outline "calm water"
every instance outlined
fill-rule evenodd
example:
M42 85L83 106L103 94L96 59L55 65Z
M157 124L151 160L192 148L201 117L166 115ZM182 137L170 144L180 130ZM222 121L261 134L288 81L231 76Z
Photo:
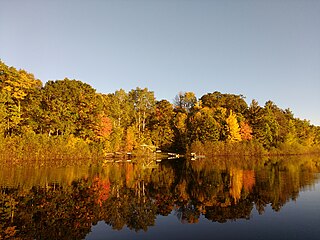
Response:
M236 239L320 239L320 157L291 157L280 159L202 159L194 161L181 159L163 161L159 163L141 158L135 163L80 164L67 166L63 164L14 166L1 165L0 182L0 238L31 239Z

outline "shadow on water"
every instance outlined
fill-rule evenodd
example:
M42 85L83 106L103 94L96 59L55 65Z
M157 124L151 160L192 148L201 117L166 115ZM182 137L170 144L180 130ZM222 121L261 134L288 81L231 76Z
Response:
M320 170L320 158L309 156L265 159L243 158L200 158L195 161L182 158L163 159L159 161L152 159L135 159L131 161L100 163L87 165L65 166L39 166L35 165L21 166L13 166L3 165L0 177L0 234L1 238L32 239L83 239L99 221L103 221L115 230L129 229L135 231L143 230L147 232L152 225L156 227L156 219L160 216L174 216L180 223L198 223L202 217L213 222L224 223L240 219L249 220L255 208L261 215L269 205L277 213L290 201L298 199L300 192L312 187L317 183Z

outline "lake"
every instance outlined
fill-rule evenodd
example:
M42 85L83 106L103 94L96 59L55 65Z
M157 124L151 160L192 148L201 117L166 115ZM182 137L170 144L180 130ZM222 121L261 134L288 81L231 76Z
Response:
M290 157L257 159L243 158L206 158L194 160L182 159L164 160L157 162L153 159L140 158L132 162L118 162L98 163L82 161L76 162L50 162L33 164L13 165L1 163L0 186L0 239L161 239L320 239L320 156Z

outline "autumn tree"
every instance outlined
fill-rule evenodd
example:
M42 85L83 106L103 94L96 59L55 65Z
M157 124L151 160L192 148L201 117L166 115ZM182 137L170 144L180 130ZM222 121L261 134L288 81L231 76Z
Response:
M205 142L206 141L218 141L220 136L219 129L219 125L217 121L215 120L214 115L214 111L208 107L204 107L196 112L189 118L188 131L189 139L190 143L197 141Z
M144 135L146 129L147 123L147 122L154 112L155 108L155 101L154 92L150 91L146 88L142 89L138 87L135 89L130 91L129 94L129 98L131 102L132 102L134 107L135 123L137 127L139 135L139 139L140 138Z
M213 114L214 118L218 124L219 138L220 141L225 141L227 138L228 133L227 132L227 125L226 121L227 117L227 109L222 107L218 107L218 108L213 109Z
M136 141L136 135L138 135L138 131L136 131L136 127L134 124L134 104L129 97L129 94L125 90L121 89L111 94L103 95L103 109L106 115L112 120L113 130L109 138L109 147L110 151L117 151L125 149L127 151L132 151Z
M127 152L131 152L134 148L136 145L136 136L135 138L136 134L135 129L133 126L129 126L126 131L125 142L125 149Z
M5 130L6 134L17 134L21 133L21 127L23 124L23 116L26 112L29 106L24 104L25 99L36 90L40 88L42 84L40 80L35 79L34 75L23 70L17 70L13 67L9 67L0 61L0 98L2 107L2 117L6 125Z
M288 132L285 137L284 142L285 143L291 145L292 145L298 142L297 130L296 129L295 122L293 120L289 120L288 123Z
M172 146L174 139L174 131L172 127L174 114L173 107L171 103L166 100L161 100L156 103L155 113L151 116L149 124L150 125L149 127L151 131L151 138L155 145L161 148L168 149Z
M226 119L227 129L228 134L227 141L232 142L242 141L241 140L240 128L235 114L231 110L228 118Z
M105 108L108 115L109 116L113 119L114 123L117 127L121 127L124 129L131 125L132 122L134 117L134 104L129 97L129 95L125 90L121 89L116 91L115 92L115 93L104 96L105 100L104 108Z
M103 139L107 139L110 135L112 131L112 123L110 118L102 114L100 114L99 116L98 114L98 119L97 124L95 130L95 134L96 134L98 138Z
M174 105L177 110L183 111L190 112L191 109L196 105L197 101L197 99L194 93L192 92L179 92L178 96L177 94L174 100Z
M181 112L177 112L174 117L173 122L175 135L175 139L174 144L176 149L181 150L185 150L187 143L187 121L188 117L187 113Z
M91 86L80 81L65 79L64 80L50 81L44 86L41 103L44 110L43 120L44 118L42 129L46 132L59 135L62 134L72 134L84 138L90 138L94 137L95 126L99 124L102 107L102 101L101 96L99 96Z
M264 114L264 113L263 109L255 99L253 99L249 107L246 111L245 113L245 117L248 123L252 129L252 133L253 139L254 139L261 142L262 139L264 139L265 133Z
M243 114L246 110L248 106L244 99L245 99L243 95L227 94L223 94L217 91L214 91L216 92L206 94L201 97L200 99L202 103L203 106L206 106L210 108L215 108L222 107L228 109L226 110L231 110L235 113L241 113Z
M240 131L241 139L244 140L248 140L246 141L252 140L252 129L249 124L245 122L241 122L240 125Z
M316 137L316 130L314 127L310 126L310 122L306 120L297 120L295 126L296 126L296 130L297 136L299 140L298 140L301 145L309 147L313 145Z

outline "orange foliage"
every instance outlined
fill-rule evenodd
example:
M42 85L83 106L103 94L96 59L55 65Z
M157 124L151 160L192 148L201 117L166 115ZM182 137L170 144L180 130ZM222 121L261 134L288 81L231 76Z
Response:
M240 124L240 131L241 139L244 140L252 140L252 129L248 123L242 122Z
M100 116L100 122L97 132L98 136L103 137L101 138L106 138L111 134L112 130L112 123L111 119L105 116Z

